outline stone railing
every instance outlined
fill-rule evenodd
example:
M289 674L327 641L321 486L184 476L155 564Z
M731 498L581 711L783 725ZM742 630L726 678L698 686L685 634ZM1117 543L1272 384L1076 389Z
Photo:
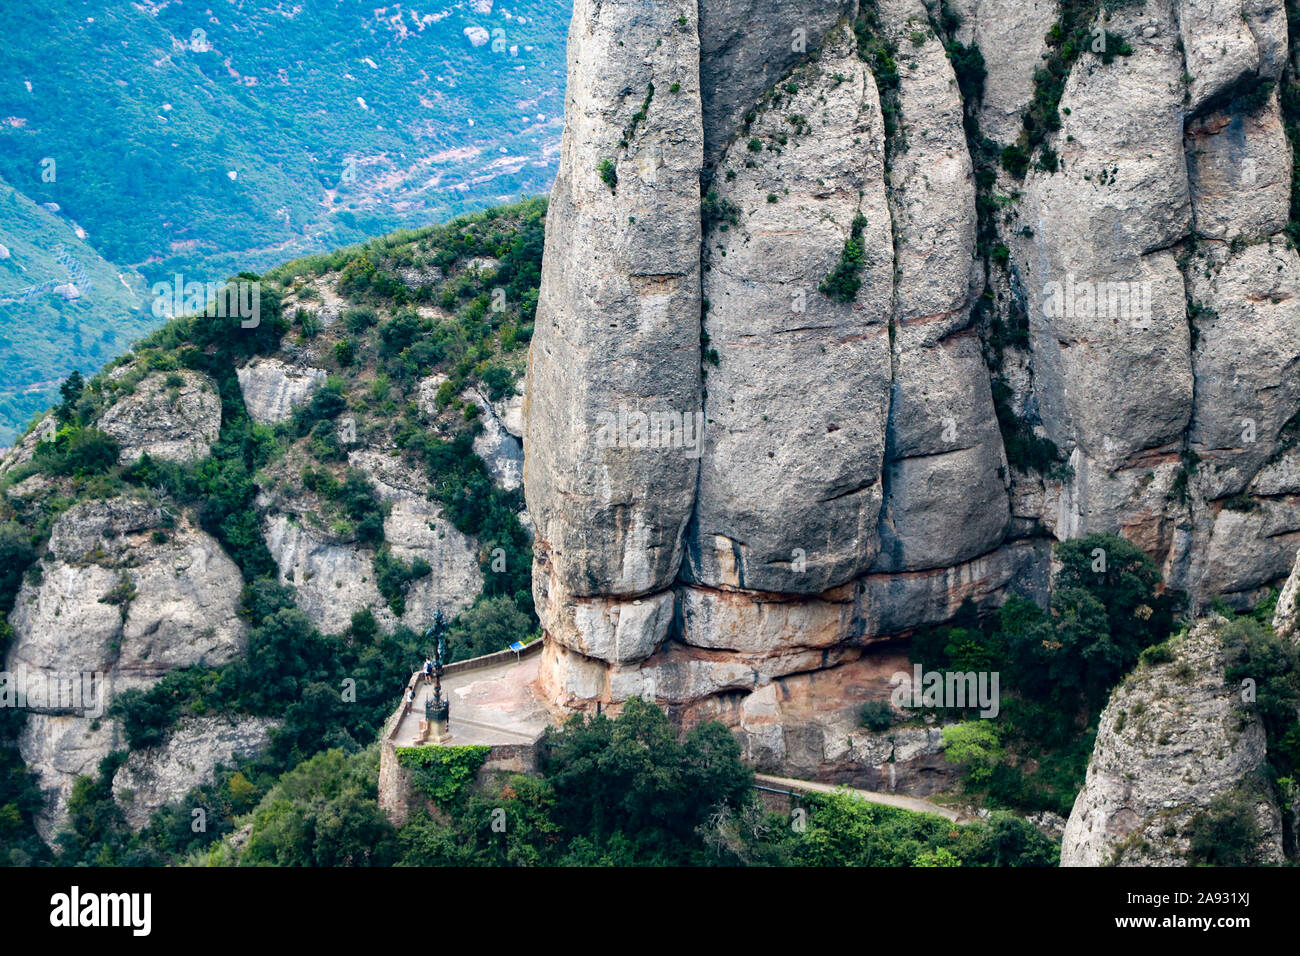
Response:
M541 637L527 644L517 652L509 648L478 657L452 663L445 665L444 670L444 676L490 667L509 662L517 656L520 660L541 651L544 641Z
M517 651L508 648L504 650L444 665L443 677L455 674L493 667L510 662L516 658L521 660L540 652L544 644L544 639L538 638ZM405 691L397 709L387 720L381 732L380 739L388 742L396 733L410 706L405 700ZM414 690L422 676L422 671L418 669L411 675L405 690Z
M381 747L380 771L378 785L380 806L393 824L399 826L406 822L413 807L424 806L437 816L440 812L414 785L410 774L397 760L395 737L410 706L404 699L386 722L380 735ZM537 765L538 743L492 744L487 758L476 776L476 780L493 773L534 773ZM512 662L516 655L521 659L539 653L545 641L539 638L517 652L509 649L445 665L443 676L493 667ZM422 677L422 672L418 670L409 679L406 689L413 690Z

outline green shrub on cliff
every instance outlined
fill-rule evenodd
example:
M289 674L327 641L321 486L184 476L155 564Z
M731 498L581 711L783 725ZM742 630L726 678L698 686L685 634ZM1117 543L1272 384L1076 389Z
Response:
M396 747L396 756L400 765L411 771L413 783L434 802L444 807L453 806L460 802L468 786L489 755L491 748L484 746L441 746L437 747Z

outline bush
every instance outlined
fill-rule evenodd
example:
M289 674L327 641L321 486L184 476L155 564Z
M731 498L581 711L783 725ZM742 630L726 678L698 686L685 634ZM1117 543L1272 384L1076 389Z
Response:
M395 616L401 617L406 612L405 593L411 582L432 573L432 569L428 562L418 556L409 564L393 557L388 549L384 548L377 552L374 559L377 586Z
M834 300L846 303L853 302L862 284L861 275L865 253L863 235L867 222L863 214L857 213L853 221L849 238L846 240L839 264L818 287L821 292Z
M1253 806L1248 796L1240 792L1233 792L1215 797L1206 809L1196 814L1189 823L1190 839L1189 856L1193 861L1214 866L1243 866L1252 864L1257 856L1260 834Z
M365 472L351 467L339 487L338 500L343 511L355 524L356 537L361 543L376 546L384 541L384 509Z
M571 839L580 835L598 846L626 841L637 848L640 861L688 861L693 853L696 830L718 804L740 806L748 797L753 773L742 763L739 745L729 730L717 723L701 723L679 740L661 709L635 697L626 702L618 719L573 717L560 731L548 731L544 770L556 796L554 820Z
M1271 628L1250 618L1234 618L1225 627L1222 634L1225 651L1225 676L1230 686L1238 687L1247 679L1255 681L1255 701L1248 706L1259 715L1266 731L1268 759L1278 777L1292 776L1299 766L1295 744L1300 741L1300 722L1296 719L1300 710L1300 650L1289 640L1275 634Z
M391 358L411 346L427 329L424 322L414 310L402 310L379 326L379 355L381 359Z
M336 361L340 366L345 368L350 366L354 363L356 356L355 344L349 339L342 339L334 344L334 356Z
M1135 664L1142 649L1165 640L1172 631L1176 606L1176 597L1169 593L1159 594L1161 576L1155 562L1138 547L1121 537L1110 534L1095 534L1084 538L1063 542L1057 546L1056 558L1062 565L1055 584L1058 590L1081 589L1089 593L1104 608L1110 639L1114 647L1103 654L1095 648L1083 656L1094 670L1094 679L1107 692Z
M861 706L860 713L860 721L862 725L875 732L882 732L889 729L893 725L895 718L894 712L888 702L880 701L868 701Z
M945 760L950 763L966 764L968 779L977 786L987 783L991 775L993 767L1001 758L1003 753L997 729L989 720L975 720L945 727L942 732Z
M391 866L396 858L395 832L377 805L377 747L368 751L351 756L338 749L329 750L302 763L280 779L254 811L247 841L238 861L246 865L311 866Z
M63 400L55 410L57 420L61 423L68 424L74 423L77 418L76 411L78 402L86 385L83 375L78 371L74 370L60 386L59 392Z
M59 429L51 439L37 443L34 455L34 462L48 473L83 478L106 473L117 465L121 447L116 439L94 428L69 425Z
M0 523L0 620L4 619L12 608L14 600L21 585L23 575L37 556L29 534L15 522Z
M600 161L598 168L598 172L601 179L610 189L611 193L615 193L618 180L616 168L612 160L607 158Z
M174 701L133 688L116 695L107 714L122 721L123 731L128 745L133 751L160 745L165 741L177 714L178 704Z
M1000 162L1003 168L1017 178L1023 178L1027 172L1030 159L1028 155L1022 147L1015 143L1004 148L1000 155Z
M1020 471L1036 473L1055 478L1062 470L1063 457L1055 444L1049 439L1036 435L1030 423L1018 416L1011 405L1012 390L1001 377L994 377L991 382L994 407L1009 464Z
M485 594L479 597L472 607L460 614L452 624L448 638L451 661L463 660L506 649L512 642L524 642L532 633L534 626L533 619L519 608L513 597L505 595L490 597Z
M320 422L331 421L347 409L346 384L341 378L331 376L314 393L310 402L298 407L294 413L294 431L299 436L306 436Z
M740 207L729 200L719 196L716 190L710 189L701 203L701 216L703 225L706 230L717 223L723 232L730 227L738 225L740 218Z
M458 804L489 754L490 748L486 746L443 746L437 747L396 747L396 755L400 765L412 771L412 779L416 786L436 803L444 807Z
M343 323L348 330L355 334L361 333L378 323L378 315L374 308L366 306L360 306L346 310L342 317Z

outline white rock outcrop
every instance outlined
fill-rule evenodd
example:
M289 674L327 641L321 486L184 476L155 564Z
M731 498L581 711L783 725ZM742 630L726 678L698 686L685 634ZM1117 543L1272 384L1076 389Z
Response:
M220 433L222 405L216 385L208 376L189 370L173 372L153 372L144 377L130 394L120 399L104 412L96 426L121 444L120 459L123 464L133 462L143 454L166 461L187 462L206 457Z
M227 663L244 652L247 628L237 612L244 579L216 541L183 517L142 499L119 498L81 502L62 514L51 531L48 552L22 586L8 620L15 633L4 668L48 689L75 678L92 680L95 690L93 706L79 706L86 701L48 694L40 705L33 703L19 743L23 758L51 796L37 821L42 836L48 840L62 820L75 776L94 772L99 760L121 743L115 721L103 716L116 694L131 688L145 689L174 668Z
M307 402L327 374L323 369L306 366L292 365L275 358L256 358L236 370L245 405L250 417L259 424L275 424L290 419L295 408Z
M114 796L122 807L128 824L137 830L142 828L155 810L183 797L194 787L212 782L216 768L221 764L228 767L265 749L277 721L265 717L187 717L178 722L162 745L133 752L116 772L112 784Z
M1240 700L1240 688L1228 684L1224 673L1223 618L1200 621L1186 636L1171 641L1171 661L1141 666L1114 691L1101 719L1084 787L1076 800L1063 834L1061 866L1142 865L1188 865L1191 819L1219 797L1240 792L1256 816L1261 837L1256 856L1259 863L1282 862L1281 817L1260 774L1265 757L1265 733L1261 721Z

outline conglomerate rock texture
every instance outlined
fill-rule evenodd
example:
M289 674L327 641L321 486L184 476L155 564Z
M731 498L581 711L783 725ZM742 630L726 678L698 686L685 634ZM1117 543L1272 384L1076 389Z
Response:
M1189 823L1216 800L1237 795L1256 819L1258 843L1250 852L1254 863L1283 863L1282 818L1270 788L1264 783L1265 731L1260 718L1241 701L1241 688L1226 681L1221 616L1201 620L1187 635L1173 640L1168 662L1141 666L1116 689L1101 716L1097 740L1084 787L1077 798L1063 834L1061 866L1158 866L1189 865Z
M36 821L42 836L49 839L62 819L76 777L94 773L101 759L123 744L119 721L105 715L116 696L129 689L148 689L172 669L225 663L243 654L247 645L246 625L237 614L243 582L238 569L214 538L164 507L135 497L85 501L70 508L55 522L39 573L25 580L9 620L15 634L5 661L5 672L22 686L36 690L18 745L23 758L52 797Z
M1106 0L1063 7L1053 0L577 0L570 35L565 139L551 210L526 402L524 485L536 528L534 594L548 641L541 682L554 707L581 709L647 695L687 716L719 713L740 729L777 705L762 698L794 677L858 666L873 645L949 619L965 598L994 605L1013 592L1041 598L1049 585L1052 542L1097 532L1120 533L1141 546L1199 609L1215 597L1245 607L1288 576L1300 539L1300 260L1286 237L1293 161L1279 91L1289 53L1284 0ZM1042 65L1065 57L1058 24L1081 8L1089 32L1055 89ZM1034 103L1060 102L1046 126Z

